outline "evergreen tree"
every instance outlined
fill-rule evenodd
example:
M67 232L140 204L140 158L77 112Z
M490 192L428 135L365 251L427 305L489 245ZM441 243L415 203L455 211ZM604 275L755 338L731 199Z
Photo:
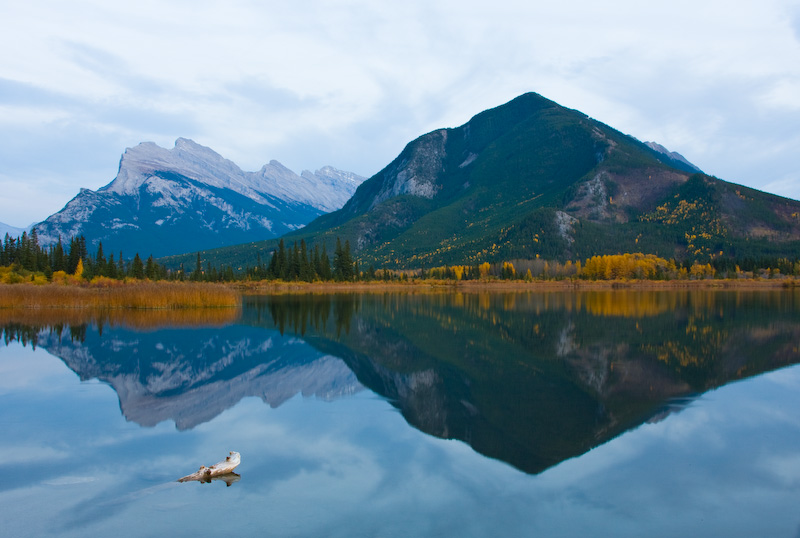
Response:
M83 250L85 249L85 241L82 245L80 237L73 237L70 241L69 251L67 255L65 271L70 274L74 274L79 261L83 260L85 257Z
M150 280L157 280L157 264L155 263L152 255L150 255L146 262L144 273L145 277Z
M278 264L278 250L273 250L271 259L267 269L268 278L274 279L278 278L279 273Z
M316 271L322 281L330 281L332 278L331 264L327 253L327 249L325 244L323 242L322 250L320 255L319 264Z
M307 247L304 239L301 239L300 254L300 272L299 277L301 281L312 282L315 277L315 270L308 256Z
M137 251L130 267L129 272L129 276L138 280L144 279L144 267L141 259Z
M279 245L277 254L276 267L275 278L287 280L288 268L289 263L284 241L282 238L279 242Z
M32 228L30 237L33 259L33 270L38 271L44 271L49 265L49 260L44 250L40 246L38 240L38 233L36 227Z
M110 256L103 275L109 278L114 278L114 279L118 278L117 265L114 258L113 252Z
M346 279L346 266L344 250L339 237L337 237L333 263L333 276L336 281L341 281Z
M33 266L35 258L32 253L29 236L24 230L20 238L16 262L25 270L33 270Z
M11 239L8 233L6 233L4 239L2 247L2 251L0 251L0 266L7 266L11 264L10 259L9 248Z
M66 271L66 260L62 242L60 234L59 234L57 244L52 248L50 258L50 264L54 272L55 271Z
M343 259L342 264L343 280L349 281L353 280L355 275L354 266L354 262L351 254L349 240L346 240L343 250Z
M199 251L197 254L196 263L194 271L190 274L190 280L197 282L197 281L202 281L203 277L202 263Z
M313 249L311 253L311 258L310 262L313 267L313 271L318 278L321 278L320 270L321 262L321 255L319 245L315 244Z
M96 265L92 257L87 255L85 259L81 260L83 264L83 278L86 280L90 280L96 276Z
M107 270L107 262L104 255L103 249L102 242L99 242L97 252L95 258L95 274L100 275L106 276Z
M286 280L297 280L299 276L300 272L300 255L298 246L295 241L291 250L289 261L290 260L288 272Z

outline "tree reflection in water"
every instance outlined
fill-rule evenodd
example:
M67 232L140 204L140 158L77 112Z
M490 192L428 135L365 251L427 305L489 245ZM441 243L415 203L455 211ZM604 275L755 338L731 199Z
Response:
M4 338L42 346L61 358L84 379L96 377L117 388L125 415L145 426L170 418L182 429L194 427L251 394L276 407L298 392L332 398L349 395L365 386L389 400L412 426L437 437L462 440L486 456L503 460L526 472L537 473L568 458L576 456L648 420L660 420L684 407L695 395L736 380L799 362L800 291L649 291L615 290L609 291L497 293L356 293L246 297L241 310L182 314L184 319L103 317L37 318L18 319L8 312L0 314ZM297 336L312 347L295 345Z

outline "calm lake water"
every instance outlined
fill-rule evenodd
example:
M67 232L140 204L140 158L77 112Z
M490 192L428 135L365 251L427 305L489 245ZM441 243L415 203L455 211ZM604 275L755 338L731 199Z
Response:
M247 297L241 310L116 314L0 311L0 475L0 536L74 536L400 536L800 536L800 365L800 292L791 291L617 291L602 292L369 294ZM233 449L243 457L232 482L178 483L175 479L223 459Z

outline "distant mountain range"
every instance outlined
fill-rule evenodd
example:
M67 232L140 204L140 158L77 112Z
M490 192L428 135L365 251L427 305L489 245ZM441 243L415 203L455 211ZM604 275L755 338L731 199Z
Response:
M585 115L530 92L496 108L482 112L460 127L433 131L409 143L394 161L362 184L340 210L321 216L304 228L286 235L286 240L333 245L337 238L350 240L363 267L424 267L518 259L584 259L593 255L643 251L669 258L706 260L719 256L795 256L800 249L800 202L760 192L703 174L683 157L654 143L645 144ZM276 242L265 242L202 253L211 263L249 264L271 252Z
M0 239L4 238L7 234L10 237L18 237L25 231L30 228L20 228L16 227L0 222Z
M164 256L276 237L300 228L317 216L341 207L365 178L327 166L313 173L305 170L300 176L273 160L256 172L244 172L235 164L208 148L180 137L172 149L167 150L149 142L127 149L121 159L117 176L110 184L95 191L84 189L61 210L36 226L41 245L53 244L61 237L64 242L77 235L84 235L93 248L101 241L106 252L122 251L129 258L137 251L143 255Z

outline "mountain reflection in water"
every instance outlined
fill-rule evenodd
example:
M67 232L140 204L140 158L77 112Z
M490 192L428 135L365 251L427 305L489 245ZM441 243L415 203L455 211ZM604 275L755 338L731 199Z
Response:
M800 293L793 291L614 291L501 293L413 293L298 295L246 297L236 323L144 331L88 321L65 332L3 319L5 339L25 338L59 357L83 379L98 378L116 389L124 416L146 427L171 418L181 430L209 420L246 396L257 396L275 407L298 393L331 399L351 394L365 386L390 401L411 425L431 435L464 441L481 454L504 461L528 473L537 473L568 458L577 456L644 422L660 420L689 404L693 396L735 380L800 362Z

